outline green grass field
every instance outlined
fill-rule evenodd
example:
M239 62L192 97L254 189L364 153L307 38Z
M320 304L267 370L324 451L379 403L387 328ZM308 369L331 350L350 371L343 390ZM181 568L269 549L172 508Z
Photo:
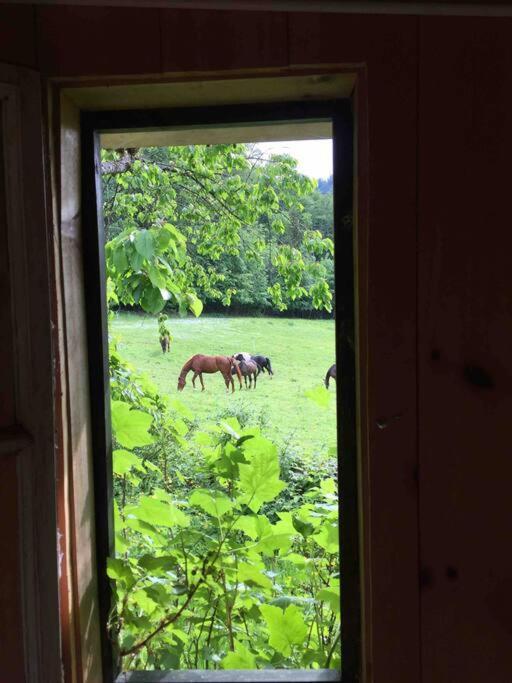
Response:
M236 413L241 410L250 410L262 414L266 424L264 431L266 435L301 451L305 458L326 457L328 449L336 444L336 412L335 403L336 383L331 381L329 406L321 407L304 395L306 391L321 386L327 370L334 361L335 350L335 329L333 320L314 320L212 316L173 318L167 321L174 339L169 353L164 355L160 349L156 319L152 317L128 313L117 313L110 322L110 333L118 341L118 349L137 371L148 376L162 394L179 399L201 420L210 420L221 413ZM188 358L197 353L216 355L230 355L244 351L270 357L275 374L272 379L265 373L259 375L256 391L239 390L237 381L235 394L226 394L224 381L220 373L203 376L206 390L201 393L199 379L193 391L190 372L184 392L177 392L177 379L182 366Z

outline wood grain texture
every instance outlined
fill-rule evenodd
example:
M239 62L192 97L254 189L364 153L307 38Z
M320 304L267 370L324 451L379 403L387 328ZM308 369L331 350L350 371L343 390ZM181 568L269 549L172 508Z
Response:
M0 62L21 66L35 68L37 64L35 9L29 5L22 6L2 3L0 7Z
M101 656L96 569L94 499L90 421L90 408L83 272L81 199L81 150L79 110L71 103L62 97L60 115L60 172L61 182L59 259L62 270L62 289L59 294L62 298L63 314L61 343L64 365L61 380L64 390L63 413L66 433L65 448L65 480L62 485L66 487L69 521L69 558L72 590L70 622L75 626L76 665L78 669L78 679L84 683L95 683L101 679Z
M41 69L43 73L54 77L141 74L159 73L160 69L160 15L157 9L116 8L112 7L68 7L46 6L37 8L39 50L41 57Z
M0 653L0 680L17 681L24 681L24 663L21 588L19 581L20 567L20 558L18 550L18 490L16 464L17 459L15 454L8 456L3 456L1 460L2 475L0 479L0 499L2 507L2 518L4 522L0 536L0 613L2 617L0 621L0 641L2 645Z
M419 627L417 489L415 478L417 463L416 432L416 97L416 18L402 18L295 14L290 17L290 61L292 65L332 63L359 65L361 72L356 99L359 145L357 165L358 219L357 234L360 337L360 373L363 493L365 500L363 512L365 585L366 651L365 671L371 680L409 683L419 679ZM388 418L397 415L401 418L387 422ZM377 421L388 426L380 430Z
M421 19L420 66L420 224L420 269L419 273L421 561L429 581L422 594L422 620L424 683L448 683L453 681L506 683L512 680L512 559L510 548L512 509L510 504L512 411L512 317L510 198L510 160L512 156L512 128L509 121L512 102L512 20ZM478 368L492 380L492 386L476 386L474 368Z
M3 135L0 135L0 290L3 296L3 303L0 309L0 347L2 351L0 355L0 429L15 424L15 404L13 338L11 303L11 290L8 253L9 249L7 229L7 190L6 186ZM3 117L2 104L0 101L0 133L3 133Z
M249 14L232 11L209 11L165 10L163 14L162 27L162 37L163 71L200 71L209 70L275 67L285 65L288 57L287 18L286 14L278 12L253 12Z

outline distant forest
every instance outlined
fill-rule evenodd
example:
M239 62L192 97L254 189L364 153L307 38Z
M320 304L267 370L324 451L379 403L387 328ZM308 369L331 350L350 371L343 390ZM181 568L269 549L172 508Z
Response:
M332 193L333 187L333 177L332 175L325 179L318 179L318 191L322 193L323 194Z

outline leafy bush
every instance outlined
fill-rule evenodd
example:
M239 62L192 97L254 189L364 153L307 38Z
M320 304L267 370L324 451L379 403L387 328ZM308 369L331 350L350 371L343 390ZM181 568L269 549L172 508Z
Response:
M338 511L335 472L305 466L289 447L279 454L276 446L262 435L260 425L251 425L251 411L192 428L193 420L184 405L161 398L112 351L112 417L116 448L114 452L116 557L109 558L108 573L113 582L116 605L109 623L123 669L314 667L340 667Z

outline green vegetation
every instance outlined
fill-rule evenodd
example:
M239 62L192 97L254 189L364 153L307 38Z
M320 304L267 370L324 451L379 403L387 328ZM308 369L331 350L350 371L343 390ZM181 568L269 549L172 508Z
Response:
M102 157L108 302L113 309L128 305L154 316L110 311L110 375L114 445L115 555L107 562L115 599L108 627L121 669L298 668L341 667L340 592L334 386L329 393L321 384L334 355L334 321L273 318L200 317L204 307L233 306L238 311L292 310L295 314L313 309L330 312L333 292L332 194L316 192L313 182L297 173L294 160L284 155L265 160L251 145L222 145L104 152ZM226 394L220 375L205 375L206 392L192 391L191 381L179 395L176 380L183 363L195 353L230 355L241 350L270 356L276 374L273 379L260 374L257 389ZM184 316L189 310L195 317L170 317L174 311Z
M177 398L190 410L198 424L219 415L247 415L262 425L264 434L283 447L296 450L306 459L326 459L330 448L336 444L335 382L329 392L331 398L328 408L324 409L305 397L305 391L322 384L326 372L334 360L334 321L272 318L244 318L224 317L176 318L166 321L174 334L170 353L162 354L153 317L119 312L112 320L110 327L112 336L119 339L118 350L140 373L144 373L154 384L160 394ZM190 374L183 393L177 393L177 379L182 366L188 358L197 353L230 355L240 351L270 356L275 375L272 380L265 372L259 375L256 390L239 390L235 381L236 394L226 394L221 374L204 375L206 391L201 393L199 381L193 391Z
M115 584L116 607L109 626L123 669L314 667L340 667L340 594L338 544L338 513L335 471L328 472L325 464L302 462L299 456L279 456L277 447L262 435L260 428L233 417L196 424L190 410L178 400L161 398L149 383L131 373L114 348L111 362L112 420L116 448L114 452L116 558L109 558L108 574Z
M313 181L297 173L295 160L288 156L276 156L266 159L252 145L225 145L157 148L103 152L102 161L107 270L118 300L124 304L135 305L150 313L157 313L166 306L200 315L203 305L235 306L237 310L294 310L331 309L333 285L332 193L323 194L316 190Z

